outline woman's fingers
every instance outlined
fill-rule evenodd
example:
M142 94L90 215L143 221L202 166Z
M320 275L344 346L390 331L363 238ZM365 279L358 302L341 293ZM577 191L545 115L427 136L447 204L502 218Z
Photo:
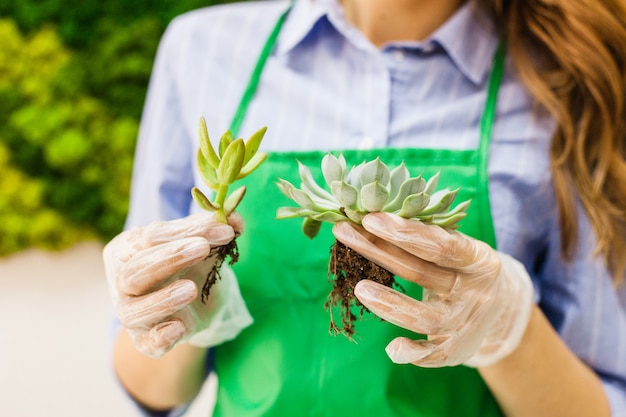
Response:
M362 280L355 286L354 293L361 303L378 316L388 322L416 333L434 335L448 331L449 321L449 309L444 304L437 302L423 303L386 286L367 280Z
M120 253L117 254L121 260L125 260L124 255L128 258L134 257L137 252L166 243L193 237L201 237L215 247L229 243L235 236L234 226L240 233L243 229L243 221L240 216L234 215L229 219L233 225L227 224L217 221L212 213L199 213L179 219L153 222L145 226L132 228L119 235L111 242L115 242L115 247L120 249Z
M417 366L428 368L432 368L446 366L455 366L464 363L472 356L473 353L461 347L461 338L456 334L449 335L430 337L428 339L414 340L404 337L399 337L391 341L385 349L387 354L394 363L402 364L406 364L410 363Z
M208 241L200 237L190 237L147 248L136 253L134 257L121 265L116 277L118 289L127 295L139 295L147 293L165 284L170 277L206 258L210 254L211 247Z
M147 329L158 323L165 321L178 311L189 304L197 298L198 294L198 290L195 283L189 280L179 280L172 283L164 288L146 295L124 299L120 300L117 310L118 317L123 326L130 329Z
M234 229L235 233L239 235L239 234L243 233L245 225L244 222L243 218L237 212L233 212L228 218L228 222L230 226Z
M183 336L186 330L185 326L180 320L172 319L158 324L146 331L142 331L132 334L133 341L137 349L145 355L149 357L156 358L160 357L169 351Z
M227 244L234 238L234 231L232 226L216 220L212 213L199 213L171 221L157 222L152 223L142 229L141 233L145 247L190 237L203 237L211 244L215 246ZM242 221L234 216L233 219L238 224Z
M460 269L477 263L483 257L476 248L482 243L466 237L462 234L447 230L441 227L425 224L415 220L407 219L388 213L371 213L364 217L362 223L364 228L371 233L401 248L405 251L417 257L440 266L448 268Z
M427 360L427 358L436 352L438 344L427 340L414 340L404 337L398 337L390 342L385 349L388 356L394 363L401 364L410 364L421 365L421 361Z
M384 240L372 234L355 224L348 222L341 222L334 225L333 232L337 240L356 251L366 258L396 275L424 287L448 294L455 284L457 276L455 272L426 261L407 252L392 242Z
M457 360L449 355L450 350L451 340L446 338L432 339L413 340L403 337L398 337L388 344L385 350L390 359L395 363L402 364L411 364L426 368L431 367L454 366L463 362L463 360Z

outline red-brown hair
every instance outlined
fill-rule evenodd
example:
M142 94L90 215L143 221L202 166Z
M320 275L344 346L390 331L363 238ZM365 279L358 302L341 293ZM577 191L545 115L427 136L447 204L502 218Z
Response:
M558 126L552 141L551 156L553 179L559 208L563 255L570 259L578 234L575 199L577 194L589 218L598 239L597 251L604 257L617 283L623 278L626 267L626 3L622 0L477 0L494 17L521 78L531 93L556 119Z

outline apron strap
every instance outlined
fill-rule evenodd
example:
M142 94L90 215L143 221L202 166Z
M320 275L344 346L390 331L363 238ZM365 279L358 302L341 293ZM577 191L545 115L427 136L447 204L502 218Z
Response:
M492 132L495 121L496 115L498 94L505 68L506 46L500 41L493 59L492 68L489 80L486 102L481 120L480 129L480 140L478 153L479 159L479 164L477 172L479 176L478 183L478 192L482 193L483 198L478 199L478 212L481 213L481 220L484 240L496 249L497 245L489 198L488 164L489 160L489 148L492 137Z
M291 9L291 4L288 9L279 17L272 31L266 41L255 65L241 99L230 126L230 133L236 138L244 119L251 101L257 89L265 64L275 45L279 34L287 15Z

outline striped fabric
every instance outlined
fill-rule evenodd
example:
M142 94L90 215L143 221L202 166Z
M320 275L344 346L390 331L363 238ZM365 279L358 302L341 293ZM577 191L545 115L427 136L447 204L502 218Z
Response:
M292 10L264 72L259 89L240 132L244 138L261 126L269 127L263 146L265 151L397 147L476 148L478 141L479 121L484 104L486 84L497 39L487 18L467 4L424 42L394 42L377 49L347 23L336 0L298 0ZM509 67L501 88L490 156L490 196L499 250L510 254L524 263L534 280L537 302L571 349L600 375L610 398L614 416L626 416L626 287L616 294L604 264L593 256L594 238L586 217L579 218L581 240L575 260L568 264L561 257L556 207L550 178L548 152L553 120L533 109L530 97ZM204 116L214 140L229 127L230 121L262 45L273 24L289 4L283 0L210 7L182 15L171 24L163 38L156 61L141 126L127 227L184 216L195 210L189 191L193 184L201 184L193 163L197 143L196 133L199 116Z

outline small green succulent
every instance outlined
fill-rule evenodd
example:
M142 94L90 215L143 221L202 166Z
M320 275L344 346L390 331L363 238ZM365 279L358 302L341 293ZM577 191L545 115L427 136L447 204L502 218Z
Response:
M283 194L296 203L300 207L282 207L278 209L276 217L280 219L304 217L303 232L310 238L316 237L322 222L334 223L346 220L359 224L365 215L371 212L389 212L404 218L410 218L447 228L456 228L460 220L464 218L471 201L467 200L451 208L459 190L446 188L435 192L438 183L439 173L427 180L421 176L411 177L409 171L403 163L391 170L378 158L368 162L364 162L347 171L345 159L342 154L337 157L329 153L322 158L321 166L327 189L316 183L308 167L298 162L301 182L300 189L284 179L279 179L277 184Z
M213 202L195 186L191 189L192 198L203 209L214 212L217 220L226 224L228 216L232 213L241 201L247 188L242 186L228 194L229 187L237 180L244 178L255 170L267 157L267 153L257 152L266 131L265 126L256 132L245 142L242 138L235 139L229 130L221 136L217 154L210 141L205 119L201 117L199 125L199 137L200 147L197 153L197 163L199 171L204 183L215 192L215 197ZM201 292L201 299L203 303L207 301L211 288L220 277L220 269L225 259L230 256L230 265L238 261L238 251L236 239L234 239L226 245L212 247L209 256L215 256L215 261L207 276Z
M295 202L299 207L279 207L276 217L280 219L304 217L303 233L312 239L317 235L323 222L335 223L342 221L350 221L360 225L365 215L372 212L388 212L406 218L453 229L458 227L458 222L465 217L471 200L464 201L451 208L459 189L452 190L448 188L436 191L439 178L439 173L427 180L420 176L412 177L403 162L391 170L378 158L347 169L345 159L342 154L337 157L329 153L322 158L321 168L326 187L315 182L309 168L299 162L300 189L284 179L279 179L277 185L284 195ZM368 279L389 287L395 287L403 291L391 272L367 259L336 240L332 246L328 269L328 277L333 286L324 305L330 312L330 332L335 335L340 333L351 339L355 331L354 324L357 319L357 314L362 315L366 309L354 295L354 287L360 280ZM361 306L360 313L351 311L352 305ZM331 313L338 309L340 321Z
M201 117L199 125L200 148L197 153L197 165L204 183L215 192L215 198L213 202L195 186L191 191L194 201L202 208L216 213L216 218L223 223L227 223L227 218L236 208L245 194L246 186L241 186L228 195L229 187L237 180L244 178L256 169L266 158L268 154L257 151L266 131L266 127L261 128L250 137L246 142L241 138L235 140L230 131L226 131L221 137L217 154L211 144L208 133L205 119Z

